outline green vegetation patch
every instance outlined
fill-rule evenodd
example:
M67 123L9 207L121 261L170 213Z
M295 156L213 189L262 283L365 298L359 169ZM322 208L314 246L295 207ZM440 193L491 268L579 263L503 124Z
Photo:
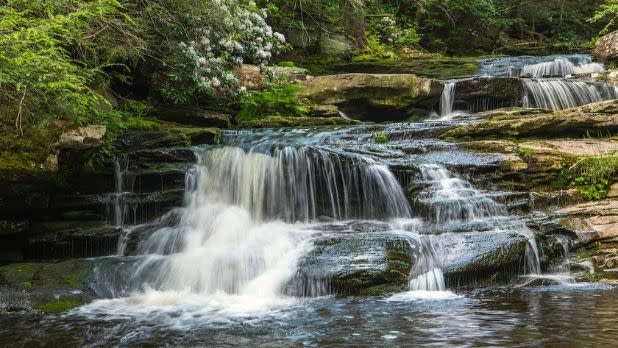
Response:
M37 306L33 309L46 313L57 313L64 312L69 310L80 306L89 302L90 301L82 297L74 296L69 297L65 297L55 300Z
M588 200L599 200L607 197L608 189L612 179L618 172L618 155L610 155L608 156L597 156L585 157L579 160L574 164L563 172L559 180L562 185L578 189L584 198Z
M267 115L277 115L297 117L306 116L310 111L310 102L300 99L298 95L298 90L303 86L292 84L288 84L281 86L270 86L267 90L253 92L245 95L241 100L242 109L236 116L236 120L240 123L247 122L261 118Z

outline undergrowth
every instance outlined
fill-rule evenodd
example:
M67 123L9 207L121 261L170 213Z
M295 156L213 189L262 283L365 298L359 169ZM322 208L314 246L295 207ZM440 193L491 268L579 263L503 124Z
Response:
M582 158L566 170L563 174L563 181L568 182L568 187L578 189L584 198L588 200L598 200L606 198L608 193L608 188L611 183L611 181L618 172L618 155L608 155L606 156L595 156Z
M293 84L289 84L282 86L269 86L268 89L247 94L242 98L241 103L242 108L235 118L240 123L252 121L267 116L279 115L284 116L305 116L309 113L310 109L306 101L301 100L298 95L298 90L303 87Z

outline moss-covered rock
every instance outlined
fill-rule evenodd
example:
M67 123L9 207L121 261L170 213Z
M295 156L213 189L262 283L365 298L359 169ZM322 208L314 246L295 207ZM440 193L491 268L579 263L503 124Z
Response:
M490 117L479 122L462 126L446 132L441 137L446 138L467 139L476 138L500 138L509 137L513 138L532 137L559 137L572 136L576 137L587 136L603 136L612 135L618 132L618 101L610 100L586 105L571 109L559 111L554 113L525 115L503 115Z
M58 263L17 263L0 267L0 310L7 311L28 311L32 310L46 312L56 312L65 311L94 300L94 294L89 284L93 265L88 260L72 260Z
M305 87L299 90L299 95L317 103L338 105L341 109L355 119L368 120L402 120L407 118L411 109L415 109L415 106L422 105L426 109L438 100L442 92L443 86L441 82L420 77L410 74L342 74L314 77L301 84Z

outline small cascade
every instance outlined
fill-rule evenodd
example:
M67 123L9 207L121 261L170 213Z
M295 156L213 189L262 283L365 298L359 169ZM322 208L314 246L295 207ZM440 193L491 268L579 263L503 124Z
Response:
M320 149L305 147L274 147L269 153L255 152L235 147L224 146L207 150L200 157L199 163L186 174L186 206L179 221L171 226L160 228L141 241L137 253L146 256L132 270L130 290L164 296L160 291L183 292L201 296L228 295L257 296L261 299L275 298L283 293L286 282L296 271L298 260L312 249L310 223L326 216L332 219L347 219L352 217L393 218L411 216L410 208L404 193L396 179L386 167L360 158L344 158Z
M453 112L457 82L452 80L445 83L443 92L442 93L440 101L440 114L443 118L448 116L452 114Z
M114 182L115 192L108 194L106 198L106 224L115 227L123 227L130 223L130 219L131 215L135 216L136 215L131 213L136 207L130 205L127 197L128 193L125 186L132 186L132 183L127 182L131 179L127 177L128 166L129 164L128 158L125 156L121 158L116 157L113 162L114 168Z
M520 76L537 78L542 77L567 77L578 74L601 72L605 71L604 65L597 63L592 63L589 59L574 63L570 60L562 56L551 61L524 66L521 70Z
M574 277L572 276L571 272L570 251L569 253L570 245L570 241L568 237L562 236L556 236L556 240L557 244L561 247L561 259L560 263L557 267L556 273L558 281L562 284L573 284L577 283Z
M344 158L319 149L303 147L297 148L287 146L273 149L271 154L249 151L234 147L222 147L208 151L203 155L197 187L205 192L191 197L196 201L190 204L198 205L215 199L223 203L238 206L250 212L257 221L277 219L289 222L301 221L306 222L325 216L334 219L407 217L411 215L405 194L391 172L384 166L361 159Z
M432 236L420 236L418 235L413 237L420 247L419 254L416 259L415 266L411 271L410 278L409 287L411 291L445 291L446 289L443 272L439 266L438 259L432 243Z
M448 232L449 224L455 227L464 225L472 226L476 229L499 231L504 233L511 232L519 234L526 238L527 242L523 259L523 274L534 275L541 273L539 248L533 232L521 221L510 217L505 206L496 202L491 196L475 188L468 182L455 176L442 165L432 164L424 164L419 166L422 181L428 186L416 197L415 203L420 209L424 216L438 226L434 233L443 233ZM433 276L434 272L427 276Z
M443 166L435 164L424 164L419 166L422 181L430 186L420 194L416 200L420 205L429 219L434 222L444 223L455 222L465 220L474 220L506 214L505 208L497 203L487 195L473 188L470 183L454 176Z
M614 99L618 99L618 88L604 84L580 81L558 80L553 79L547 80L534 80L524 79L523 82L525 90L525 95L523 101L523 107L534 107L548 109L556 111L601 101Z
M542 77L566 77L578 74L584 74L605 71L604 65L597 63L593 63L591 55L577 54L572 54L568 55L536 56L522 56L499 58L490 58L478 60L482 67L478 76L529 77L537 78Z

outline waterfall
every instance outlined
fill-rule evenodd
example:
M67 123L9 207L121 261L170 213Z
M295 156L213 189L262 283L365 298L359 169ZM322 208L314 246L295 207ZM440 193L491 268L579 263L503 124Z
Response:
M411 271L409 285L410 291L445 291L446 289L443 272L439 266L438 258L432 244L432 236L420 236L418 235L413 237L420 247L419 255L416 259L415 266Z
M596 102L618 98L618 88L603 84L580 81L556 80L537 80L523 79L525 94L523 101L523 107L535 107L553 110L560 110Z
M106 224L115 227L123 227L130 223L136 224L136 205L130 203L128 197L129 191L126 186L132 186L132 178L127 176L129 162L127 156L123 156L122 158L115 157L113 162L114 170L114 185L115 191L109 194L105 197L106 209L105 214ZM133 221L131 221L131 216L133 217Z
M568 59L560 56L552 61L529 65L524 66L521 70L520 75L534 78L543 77L565 77L577 74L584 74L588 73L601 72L605 71L604 66L598 63L592 63L589 59L577 65Z
M440 101L440 116L445 117L451 115L453 111L455 101L455 97L457 81L452 80L445 83L443 92L442 93Z
M161 299L161 291L207 296L222 294L240 296L257 296L261 299L271 299L280 296L286 281L294 273L298 260L312 248L310 223L325 216L336 219L359 217L381 218L410 217L410 208L402 188L387 167L359 158L344 158L320 149L305 147L277 147L266 153L226 146L206 150L200 157L200 162L186 174L186 206L178 224L160 228L139 244L138 253L147 256L133 269L134 289Z
M416 200L421 206L421 210L424 210L427 218L434 222L446 223L464 220L475 220L483 218L501 215L506 215L506 211L504 207L498 204L492 199L485 194L473 188L470 183L454 176L443 166L435 164L424 164L419 166L422 180L430 186L418 196Z
M498 58L485 58L478 61L481 65L481 69L478 76L497 76L520 77L565 77L573 75L605 71L604 65L597 63L593 63L591 55L577 54L571 54L569 55L535 56L522 56Z
M537 275L541 273L539 250L534 234L523 222L511 220L505 206L498 203L487 194L474 188L469 182L455 176L442 165L434 164L424 164L419 166L422 180L428 186L416 197L415 204L427 219L438 224L440 230L436 233L444 233L449 224L460 225L464 222L475 222L493 230L517 233L525 237L527 241L523 258L523 274ZM432 283L426 278L438 279L442 271L437 272L435 267L424 267L431 272L417 280L414 285ZM427 255L433 255L430 250Z

